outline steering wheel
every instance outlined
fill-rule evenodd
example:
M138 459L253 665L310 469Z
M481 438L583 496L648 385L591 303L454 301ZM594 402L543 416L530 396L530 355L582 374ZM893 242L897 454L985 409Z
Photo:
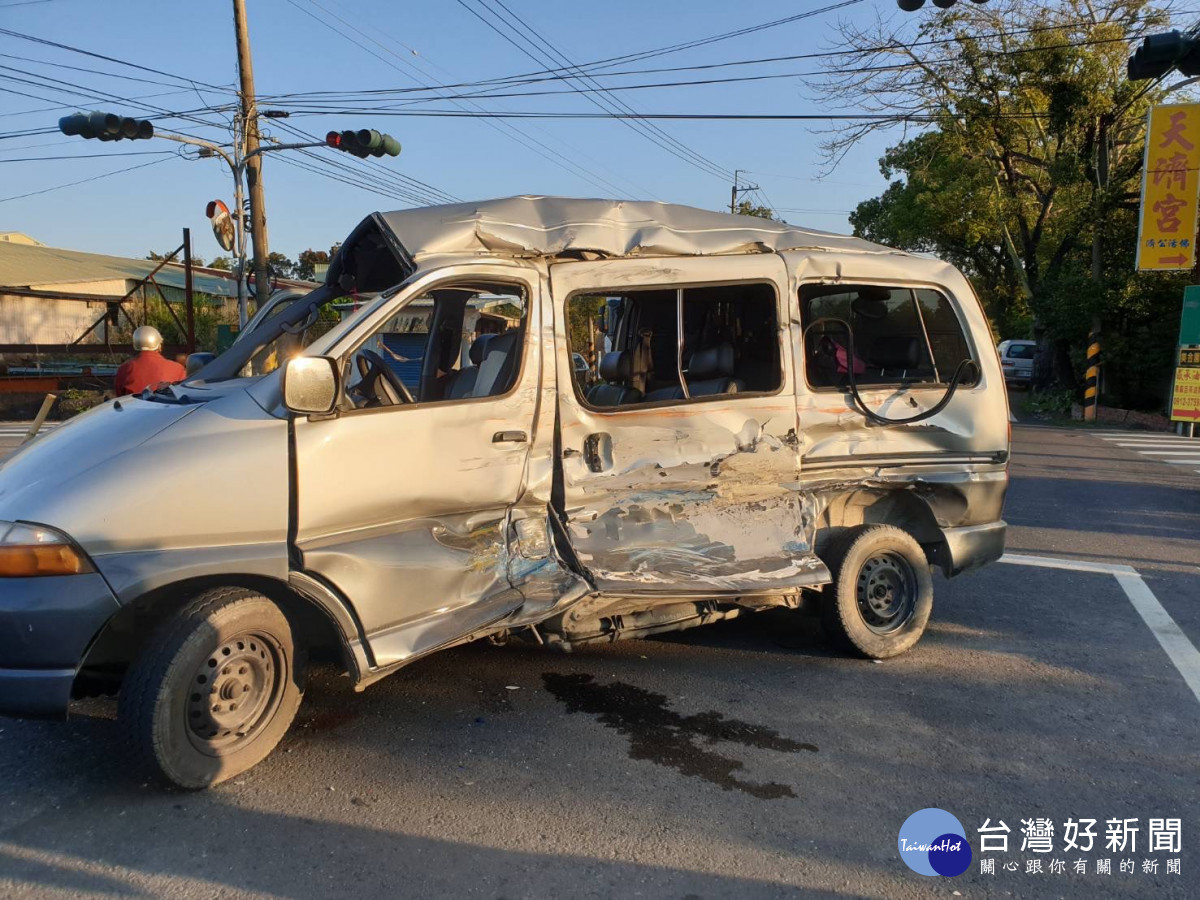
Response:
M356 363L360 376L359 390L378 405L397 405L401 403L415 403L416 401L407 387L394 371L387 365L379 354L371 350L361 349L356 357Z

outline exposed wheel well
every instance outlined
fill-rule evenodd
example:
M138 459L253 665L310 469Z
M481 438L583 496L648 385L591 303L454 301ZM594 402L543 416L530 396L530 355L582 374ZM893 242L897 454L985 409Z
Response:
M848 529L867 524L883 524L895 526L911 534L921 545L931 563L944 566L945 537L928 503L908 488L875 489L863 489L827 495L816 523L815 548L818 555L824 553L831 542Z
M123 606L106 624L87 651L75 681L73 696L80 697L116 693L129 665L162 623L202 591L215 587L241 587L261 593L278 604L296 629L298 643L307 649L311 658L334 662L348 671L353 671L353 664L336 623L315 603L295 592L286 583L264 576L223 574L180 581L154 590Z

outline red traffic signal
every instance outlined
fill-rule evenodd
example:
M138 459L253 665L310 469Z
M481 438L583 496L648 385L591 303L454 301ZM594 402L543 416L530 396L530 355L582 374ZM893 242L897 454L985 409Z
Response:
M398 156L401 151L401 144L393 137L374 130L364 129L359 131L348 130L340 132L332 131L327 133L325 141L327 146L347 152L360 158L389 156Z

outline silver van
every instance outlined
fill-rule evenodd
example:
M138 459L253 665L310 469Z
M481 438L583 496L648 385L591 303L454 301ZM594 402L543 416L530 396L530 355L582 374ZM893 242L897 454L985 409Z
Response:
M862 657L887 658L913 647L930 620L933 567L950 576L1000 557L1010 441L1006 390L988 324L966 279L949 265L852 238L662 203L526 197L370 215L345 241L321 287L260 320L251 333L179 384L109 402L25 446L0 467L0 714L63 717L72 698L119 691L118 713L143 760L167 782L194 789L228 779L262 760L282 737L300 705L309 657L334 658L358 690L435 650L486 637L510 637L560 649L681 629L773 607L817 610L831 639ZM573 354L599 349L596 380L575 378Z
M1034 358L1036 353L1036 342L1031 340L1005 340L998 345L997 349L1001 362L1002 371L1006 382L1015 385L1029 386L1032 380Z

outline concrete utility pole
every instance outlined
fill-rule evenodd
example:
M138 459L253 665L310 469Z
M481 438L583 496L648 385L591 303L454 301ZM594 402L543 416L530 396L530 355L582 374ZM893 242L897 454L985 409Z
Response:
M1098 313L1093 315L1087 342L1087 364L1083 416L1084 421L1096 421L1100 389L1101 319ZM1110 155L1109 151L1110 127L1114 119L1109 113L1100 115L1097 138L1096 169L1096 190L1099 202L1096 212L1100 212L1104 202L1104 194L1108 188L1110 176ZM1099 292L1103 286L1103 221L1099 220L1094 223L1092 250L1092 278Z
M254 262L256 297L265 300L269 289L268 244L264 189L261 169L262 161L259 149L258 114L247 20L244 0L233 0L234 15L240 83L240 98L243 140L244 144L241 155L244 160L250 207L250 229ZM245 213L240 207L235 214L240 216Z
M730 214L737 214L738 194L759 189L757 185L753 185L739 186L739 175L742 170L734 169L734 179L731 190Z

